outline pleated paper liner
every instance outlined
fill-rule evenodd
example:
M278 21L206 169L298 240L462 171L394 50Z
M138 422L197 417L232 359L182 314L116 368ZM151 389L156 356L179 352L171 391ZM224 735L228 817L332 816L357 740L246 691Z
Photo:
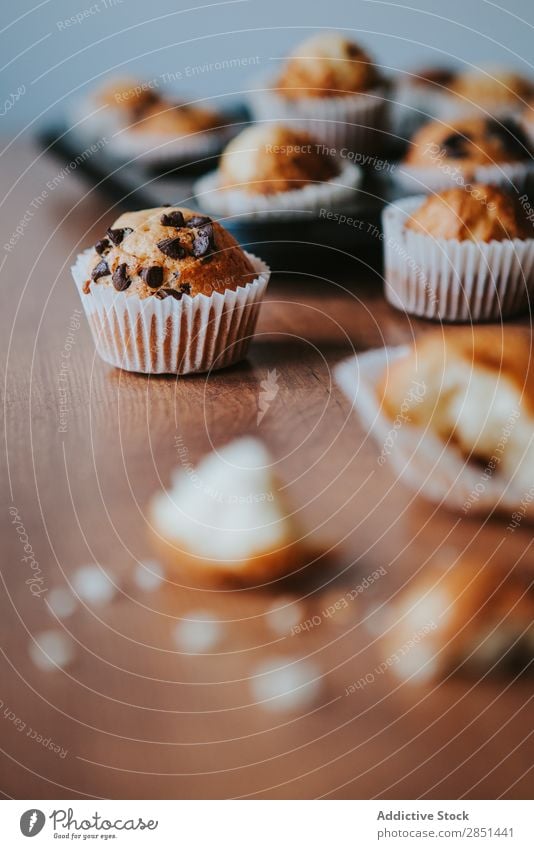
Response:
M372 350L340 362L335 371L336 381L351 404L366 432L370 433L377 445L377 465L389 463L398 479L417 494L462 515L486 515L494 509L512 522L512 514L525 504L525 489L516 479L510 480L497 469L491 476L486 476L483 469L465 458L451 441L446 443L431 432L404 421L398 426L383 413L377 391L389 365L408 353L408 346ZM530 522L534 517L534 503L527 506L525 516Z
M208 296L201 294L194 296L184 295L180 301L170 297L161 300L154 297L142 298L115 291L112 286L92 284L90 294L83 294L83 286L88 277L87 263L91 250L79 255L72 271L91 330L97 351L101 358L112 365L128 371L150 374L183 374L203 372L224 368L244 358L254 333L260 306L269 280L270 270L263 261L251 254L247 255L258 275L254 281L234 291L230 290Z
M404 199L388 206L383 213L385 261L385 296L394 307L404 312L429 319L454 322L501 320L519 314L527 309L534 292L534 239L479 242L438 239L408 230L405 225L408 218L425 200L424 196Z
M326 145L337 149L339 154L345 146L353 151L366 151L373 152L379 148L380 134L375 131L387 129L388 117L387 87L379 87L368 92L344 96L319 98L305 97L290 99L282 96L274 89L267 87L268 83L262 83L266 87L248 92L248 103L255 121L280 121L293 128L307 131Z
M354 205L363 177L361 168L346 161L342 166L339 175L326 182L308 184L293 190L278 192L268 195L251 193L239 188L220 188L220 176L218 170L201 178L194 184L194 192L200 206L207 212L215 217L241 215L257 218L284 218L301 217L311 212L318 213L323 209L329 211Z

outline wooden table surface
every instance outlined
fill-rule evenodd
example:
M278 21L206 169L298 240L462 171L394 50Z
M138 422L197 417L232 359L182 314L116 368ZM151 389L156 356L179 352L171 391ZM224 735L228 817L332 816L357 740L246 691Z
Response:
M85 319L68 339L79 301L68 270L75 253L98 237L118 214L75 173L55 179L62 166L18 142L2 156L2 241L8 242L20 221L22 234L11 251L2 250L1 350L6 365L4 486L0 681L1 791L15 798L198 798L231 797L282 798L437 798L532 797L532 682L526 677L453 678L437 687L410 687L385 674L350 696L344 691L381 662L377 644L364 624L369 606L388 597L439 551L472 551L479 557L530 558L531 533L525 525L507 536L502 522L459 518L416 497L377 461L377 452L333 381L332 366L352 351L405 342L429 327L394 312L383 300L380 275L358 258L332 259L332 268L314 277L275 271L248 362L224 372L180 380L134 376L114 370L97 359ZM133 577L138 563L152 557L145 506L177 466L176 437L181 437L194 463L209 449L242 434L258 435L270 449L305 529L337 545L335 555L282 587L243 592L196 592L168 583L154 591L140 591ZM47 587L66 586L78 566L96 562L111 574L118 589L113 601L103 608L80 604L73 616L60 622L25 583L29 571L9 507L16 507ZM248 679L262 659L307 656L324 675L319 701L295 713L271 713L254 704ZM277 637L267 626L263 612L280 598L297 597L310 618L382 566L383 576L355 600L341 623L333 618L295 636ZM222 643L204 657L179 653L172 636L177 621L199 607L224 620ZM77 647L72 664L63 670L41 671L27 653L33 635L51 628L65 629ZM260 425L256 424L260 383L276 368L280 390ZM59 377L66 358L68 405L65 432L59 432ZM63 757L44 747L48 738L68 752Z

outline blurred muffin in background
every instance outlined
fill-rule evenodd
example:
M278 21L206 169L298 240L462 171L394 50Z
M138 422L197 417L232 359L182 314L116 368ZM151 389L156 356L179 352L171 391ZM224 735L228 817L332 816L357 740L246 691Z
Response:
M271 213L288 216L305 214L324 208L338 207L352 203L362 176L359 167L327 150L306 132L294 130L281 124L258 124L246 129L230 142L223 152L218 170L212 174L200 179L194 187L200 205L213 215L244 214L267 215Z
M534 82L517 72L503 68L494 68L488 67L471 69L460 72L452 82L450 86L450 92L457 98L456 107L459 111L473 112L479 108L493 115L508 114L522 108L526 100L534 95Z
M82 131L108 135L106 151L120 160L140 159L144 164L164 163L195 157L200 158L217 152L228 138L228 131L223 129L226 118L213 108L177 100L162 92L157 80L145 81L130 79L109 80L77 106L74 115Z
M511 185L518 189L527 188L533 169L532 148L528 137L520 123L511 118L503 119L469 117L450 124L435 120L421 127L411 139L408 150L400 166L395 173L397 183L408 191L438 191L470 181L500 185Z
M456 77L457 71L452 68L444 66L427 66L398 74L394 82L391 112L392 130L403 140L412 135L420 126L437 117L439 113L438 101L448 89Z
M385 240L385 292L387 300L397 309L423 317L453 322L501 320L520 313L527 309L534 290L534 232L516 195L497 187L473 183L469 188L452 188L427 198L423 196L408 198L389 205L383 213Z
M373 149L376 154L383 139L378 131L385 127L385 96L387 85L383 75L363 48L340 33L324 32L307 39L292 52L277 77L250 93L250 105L256 121L280 120L307 131L326 144L340 149L346 145L353 151Z
M186 208L161 207L122 214L93 248L81 254L72 271L93 335L97 351L104 360L118 367L134 372L183 374L221 368L244 358L253 335L258 312L269 277L269 270L261 260L243 251L232 236L219 224Z
M287 60L274 84L283 96L291 100L307 97L316 98L346 96L367 91L382 83L380 72L365 50L339 33L327 32L315 35L301 43Z

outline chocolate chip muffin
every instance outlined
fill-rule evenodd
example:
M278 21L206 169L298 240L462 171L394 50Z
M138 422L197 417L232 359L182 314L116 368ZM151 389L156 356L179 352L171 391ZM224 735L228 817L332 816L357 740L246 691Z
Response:
M461 188L454 188L429 197L411 214L406 223L407 229L437 238L488 242L495 240L526 239L532 235L532 230L518 201L516 196L496 187L481 185L474 185L469 192Z
M467 178L471 178L477 167L498 165L508 163L529 163L532 158L531 145L524 131L518 123L511 119L500 121L494 119L476 118L467 118L449 125L436 121L429 122L414 135L404 160L405 165L429 168L437 168L449 165L460 171Z
M123 213L97 243L88 263L90 272L83 291L90 296L93 287L104 285L143 299L149 297L159 298L170 297L180 300L184 294L193 297L202 294L209 296L215 293L244 286L257 277L252 264L235 240L221 225L188 209L173 207L163 207L154 209Z
M163 207L122 214L92 249L79 256L73 272L93 333L98 351L105 360L128 370L149 373L168 372L180 374L222 367L243 358L253 333L258 311L269 276L268 268L255 257L244 252L229 233L214 220L185 208Z
M276 82L276 86L282 95L289 99L308 97L316 98L345 96L366 91L378 85L381 81L380 74L368 54L358 45L338 33L327 32L312 36L297 47L286 63Z
M246 193L270 195L277 192L292 191L310 183L327 181L339 173L340 168L335 158L322 151L321 147L309 134L292 130L284 126L276 125L256 125L246 129L227 145L222 156L220 170L220 184L222 188L240 187Z

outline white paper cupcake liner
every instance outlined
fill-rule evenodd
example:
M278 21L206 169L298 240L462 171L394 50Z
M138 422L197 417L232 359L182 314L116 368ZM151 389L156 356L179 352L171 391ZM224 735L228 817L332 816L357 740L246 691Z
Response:
M421 126L431 120L437 118L438 111L436 101L438 94L434 86L416 85L401 80L395 86L393 91L392 104L390 110L390 119L393 132L403 138L408 138Z
M90 249L79 255L71 270L90 326L97 351L101 358L112 365L128 371L150 374L172 373L181 375L221 369L245 358L254 332L261 302L270 277L270 270L263 261L251 254L246 254L258 275L254 281L234 291L230 290L208 296L201 294L192 297L185 294L180 301L170 297L160 300L151 296L145 299L115 291L113 287L93 284L89 295L83 294L83 286L88 277L87 261L91 253Z
M334 371L337 383L354 408L366 432L370 433L378 446L377 457L378 466L389 462L398 478L422 497L465 515L486 514L493 510L508 514L509 519L525 500L525 489L518 481L510 480L497 470L492 476L485 475L483 469L467 460L451 441L446 443L428 430L402 422L397 426L382 410L377 390L388 366L409 351L408 346L391 348L382 348L351 357L338 365ZM532 521L534 506L528 513Z
M386 299L396 308L407 313L430 319L453 322L498 320L518 314L528 307L529 300L534 294L534 239L479 242L439 239L409 230L405 226L408 218L424 201L424 196L408 198L386 207L383 214L385 257L384 271Z
M290 191L278 192L270 195L258 194L251 194L239 188L225 189L219 187L219 172L215 171L199 179L194 186L194 192L200 206L207 212L216 217L226 216L245 215L253 218L280 217L288 218L297 217L325 209L339 208L354 205L356 193L363 179L363 173L359 166L345 162L339 175L324 183L312 183Z
M447 189L467 186L477 183L492 185L520 193L529 190L534 184L534 163L506 163L501 165L483 166L474 169L472 177L466 178L459 172L450 174L443 168L436 166L425 167L421 166L411 166L401 162L395 167L393 180L397 188L409 194L432 193L438 193ZM455 167L452 163L450 167L454 171Z
M282 96L275 90L267 87L249 92L248 97L249 106L255 121L280 121L296 129L305 130L328 146L336 148L340 154L345 146L352 151L371 151L377 148L377 130L387 129L388 117L387 87L380 87L365 93L329 98L318 98L304 97L290 100Z

